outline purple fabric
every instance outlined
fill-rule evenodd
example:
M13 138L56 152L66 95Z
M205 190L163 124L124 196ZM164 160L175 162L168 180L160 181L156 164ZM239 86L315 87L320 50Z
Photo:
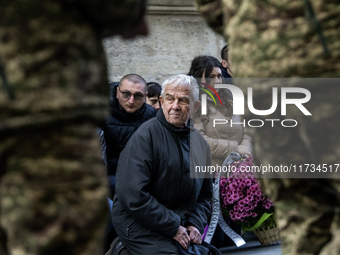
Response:
M202 236L202 240L204 240L208 230L209 226L209 225L208 223L204 229L204 232Z

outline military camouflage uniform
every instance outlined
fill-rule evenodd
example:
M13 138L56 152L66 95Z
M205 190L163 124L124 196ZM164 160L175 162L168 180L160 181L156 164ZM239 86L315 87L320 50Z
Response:
M145 10L145 1L81 0L43 1L1 0L0 5L0 175L0 251L0 255L43 254L86 254L90 255L102 254L102 241L107 221L106 183L104 167L101 158L96 126L107 117L108 87L105 58L101 40L103 36L117 34L132 36L128 32L139 24Z
M339 35L340 13L339 1L331 0L326 1L316 0L295 1L283 0L240 1L236 0L194 0L198 9L212 28L223 35L230 45L234 77L268 77L272 78L297 76L302 77L340 77L340 40ZM339 179L262 179L263 185L266 191L276 202L277 216L282 238L284 254L340 254L340 220ZM265 127L253 129L254 153L258 162L276 165L294 163L298 164L309 163L339 163L340 153L339 119L340 111L338 100L340 93L340 86L334 86L331 91L320 84L309 88L314 102L323 102L317 105L310 105L313 116L306 118L296 115L291 116L299 121L298 127L289 129ZM266 106L271 105L271 95L264 91L254 96L254 102L264 102Z

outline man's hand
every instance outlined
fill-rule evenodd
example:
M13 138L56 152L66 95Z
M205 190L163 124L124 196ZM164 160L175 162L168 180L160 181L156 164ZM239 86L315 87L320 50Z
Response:
M180 243L184 249L188 249L187 248L189 245L191 240L187 232L187 229L182 226L179 226L179 228L176 234L173 238L174 239Z
M186 228L189 232L190 234L189 238L190 237L192 243L197 244L201 244L202 242L202 236L197 228L193 226L189 226Z

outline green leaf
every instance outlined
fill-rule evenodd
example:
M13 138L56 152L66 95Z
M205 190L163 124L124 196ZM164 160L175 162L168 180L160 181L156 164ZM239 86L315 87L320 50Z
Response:
M261 217L252 227L248 227L248 228L246 227L242 228L242 232L244 233L248 231L252 231L260 227L268 218L272 216L273 213L267 214L269 213L264 213Z

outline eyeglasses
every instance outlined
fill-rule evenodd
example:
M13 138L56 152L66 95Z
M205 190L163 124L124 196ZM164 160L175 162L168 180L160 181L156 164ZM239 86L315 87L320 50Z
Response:
M123 92L121 91L119 85L118 88L120 92L121 93L123 98L127 99L131 99L130 98L133 94L134 99L135 100L139 101L144 99L144 97L145 95L141 93L138 93L138 92L134 94L130 93L131 92Z

